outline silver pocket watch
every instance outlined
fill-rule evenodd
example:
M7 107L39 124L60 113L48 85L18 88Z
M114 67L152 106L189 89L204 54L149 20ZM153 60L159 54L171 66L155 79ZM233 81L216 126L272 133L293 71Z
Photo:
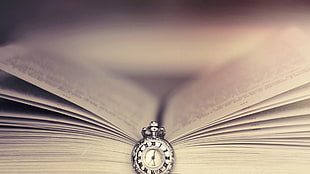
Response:
M174 151L171 145L168 141L164 139L165 131L164 127L160 127L156 121L152 121L148 127L144 127L141 132L143 138L137 142L132 151L132 164L137 174L166 174L170 173L174 163Z

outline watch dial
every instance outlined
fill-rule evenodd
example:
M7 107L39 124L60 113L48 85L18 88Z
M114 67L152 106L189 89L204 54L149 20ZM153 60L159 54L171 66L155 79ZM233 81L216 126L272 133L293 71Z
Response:
M171 146L166 140L162 139L156 139L146 138L148 139L144 139L138 143L137 144L133 150L133 154L132 152L133 157L132 159L133 165L137 173L144 174L160 174L169 173L172 168L172 167L174 160L174 154L173 150Z
M160 168L164 162L164 154L161 150L156 147L152 147L147 149L142 154L142 159L144 164L149 168L151 168L155 170Z

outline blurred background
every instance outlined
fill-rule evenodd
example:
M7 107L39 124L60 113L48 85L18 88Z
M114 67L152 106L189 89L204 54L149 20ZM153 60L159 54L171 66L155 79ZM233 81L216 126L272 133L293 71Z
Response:
M1 0L0 5L0 44L5 45L17 43L31 47L50 50L61 54L66 57L93 64L120 74L133 80L149 89L158 96L163 96L171 89L191 79L201 71L210 72L230 60L237 57L258 46L263 40L272 39L273 34L291 26L300 28L305 31L309 30L309 19L310 2L303 0L281 0L275 1L253 0L171 0L66 0L29 0L25 1L19 0Z

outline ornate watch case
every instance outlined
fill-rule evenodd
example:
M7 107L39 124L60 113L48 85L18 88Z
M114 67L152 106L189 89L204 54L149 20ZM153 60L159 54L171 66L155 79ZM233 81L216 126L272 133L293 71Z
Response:
M132 151L132 163L133 167L138 174L166 174L170 173L174 163L174 151L172 147L168 141L164 139L165 131L164 127L159 127L157 122L152 121L148 127L144 127L141 132L143 137L134 147Z

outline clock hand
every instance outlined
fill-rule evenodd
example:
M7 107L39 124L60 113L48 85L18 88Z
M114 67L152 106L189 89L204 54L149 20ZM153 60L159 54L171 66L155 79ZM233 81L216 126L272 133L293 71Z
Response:
M150 165L150 163L154 160L152 158L146 163L149 165Z
M151 158L146 158L150 160L146 161L149 166L150 164L154 159L154 154L152 154L153 155L148 157L150 157ZM149 153L151 155L151 154L150 153L153 153L152 152L148 153L148 155Z
M155 167L155 155L156 151L154 149L153 156L150 158L153 160L153 164Z

